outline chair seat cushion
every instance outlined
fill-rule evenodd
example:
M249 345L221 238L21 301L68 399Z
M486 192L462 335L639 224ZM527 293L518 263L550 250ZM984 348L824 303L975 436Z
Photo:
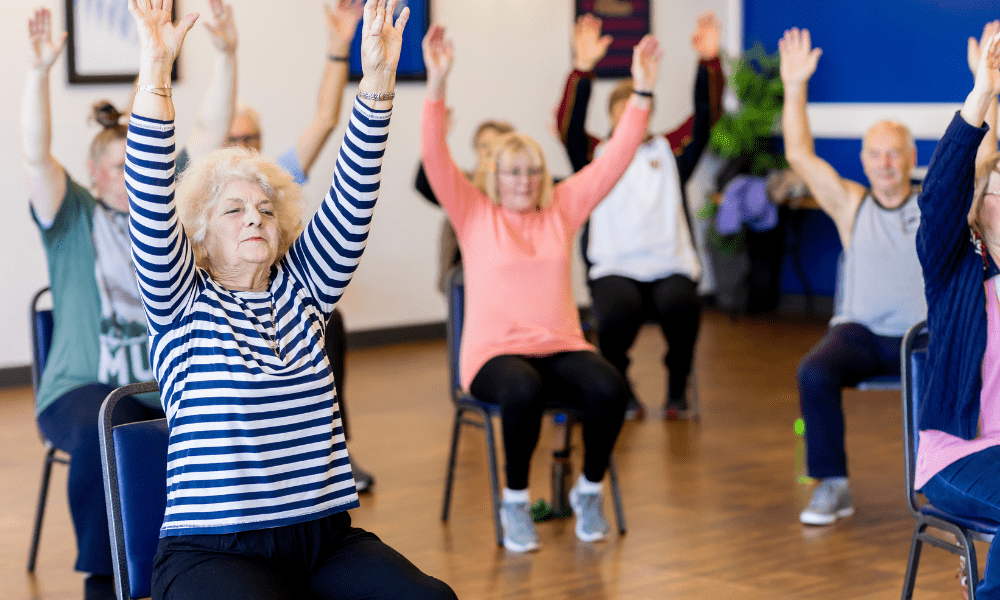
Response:
M950 522L969 530L989 535L995 535L998 530L998 524L988 520L964 518L941 510L929 503L922 505L920 509L921 514L933 517Z
M892 375L881 375L864 380L858 383L855 387L860 390L867 391L892 390L899 390L901 387L901 380L900 376Z

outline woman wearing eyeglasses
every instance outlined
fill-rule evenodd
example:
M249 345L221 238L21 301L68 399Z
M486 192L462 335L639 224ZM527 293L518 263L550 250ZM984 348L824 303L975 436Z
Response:
M628 395L627 385L619 371L597 354L583 336L571 286L571 256L574 234L625 171L644 135L662 51L654 37L647 36L634 48L632 69L636 90L604 153L589 166L558 184L553 184L540 147L531 137L515 132L503 135L493 147L482 192L472 185L451 158L446 142L445 84L455 55L442 26L434 25L423 42L428 81L422 127L422 155L430 184L456 231L465 267L466 313L460 359L461 385L478 399L501 405L506 472L501 515L506 549L520 553L540 547L529 509L528 475L530 459L537 442L546 401L554 401L579 407L583 412L584 470L570 494L579 539L590 542L605 538L609 529L602 508L602 483L623 418Z

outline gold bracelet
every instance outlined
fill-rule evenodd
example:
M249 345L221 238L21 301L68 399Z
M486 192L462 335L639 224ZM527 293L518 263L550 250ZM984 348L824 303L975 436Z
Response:
M357 92L357 96L366 99L374 101L379 101L390 100L394 98L394 91L386 93L376 93L364 91L359 89Z
M159 96L168 98L172 96L172 89L170 85L164 87L151 85L137 85L136 87L137 91L147 91Z

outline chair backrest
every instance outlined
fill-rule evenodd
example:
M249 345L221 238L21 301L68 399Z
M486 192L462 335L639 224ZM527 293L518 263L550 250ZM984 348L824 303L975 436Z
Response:
M45 367L51 346L54 324L51 308L42 308L42 299L47 296L51 296L50 288L46 287L38 291L32 299L30 311L30 320L32 339L32 361L31 368L33 391L37 397L40 380Z
M448 313L446 328L450 386L453 399L457 400L462 394L459 367L459 358L464 320L464 274L461 264L452 267L446 277L446 293L448 305Z
M156 381L120 387L107 397L101 409L99 422L102 462L109 528L113 542L112 554L115 574L116 594L119 600L150 597L152 568L166 506L166 472L168 431L166 419L131 422L123 410L116 410L121 399L127 396L158 391Z
M921 398L929 337L926 322L920 322L911 327L904 337L901 350L902 396L902 407L905 449L905 474L906 492L909 510L915 517L919 516L919 505L914 486L916 455L919 436L919 419L918 415Z

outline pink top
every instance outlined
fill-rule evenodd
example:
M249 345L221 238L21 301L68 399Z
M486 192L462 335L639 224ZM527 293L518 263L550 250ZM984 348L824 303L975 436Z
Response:
M498 207L472 185L452 160L446 142L446 109L443 101L426 100L422 124L422 157L430 185L454 226L461 249L464 266L466 309L460 357L460 385L467 390L476 373L490 358L505 354L541 356L564 351L593 350L583 336L572 291L571 256L574 235L595 206L609 193L632 160L633 155L644 138L649 110L638 108L630 102L603 154L582 170L555 186L552 204L547 208L523 214Z
M980 397L980 434L975 440L965 440L937 430L920 430L914 488L919 490L937 473L955 461L979 451L1000 444L1000 303L997 289L1000 284L1000 275L986 282L988 327L986 351L983 358L982 377L983 381Z

